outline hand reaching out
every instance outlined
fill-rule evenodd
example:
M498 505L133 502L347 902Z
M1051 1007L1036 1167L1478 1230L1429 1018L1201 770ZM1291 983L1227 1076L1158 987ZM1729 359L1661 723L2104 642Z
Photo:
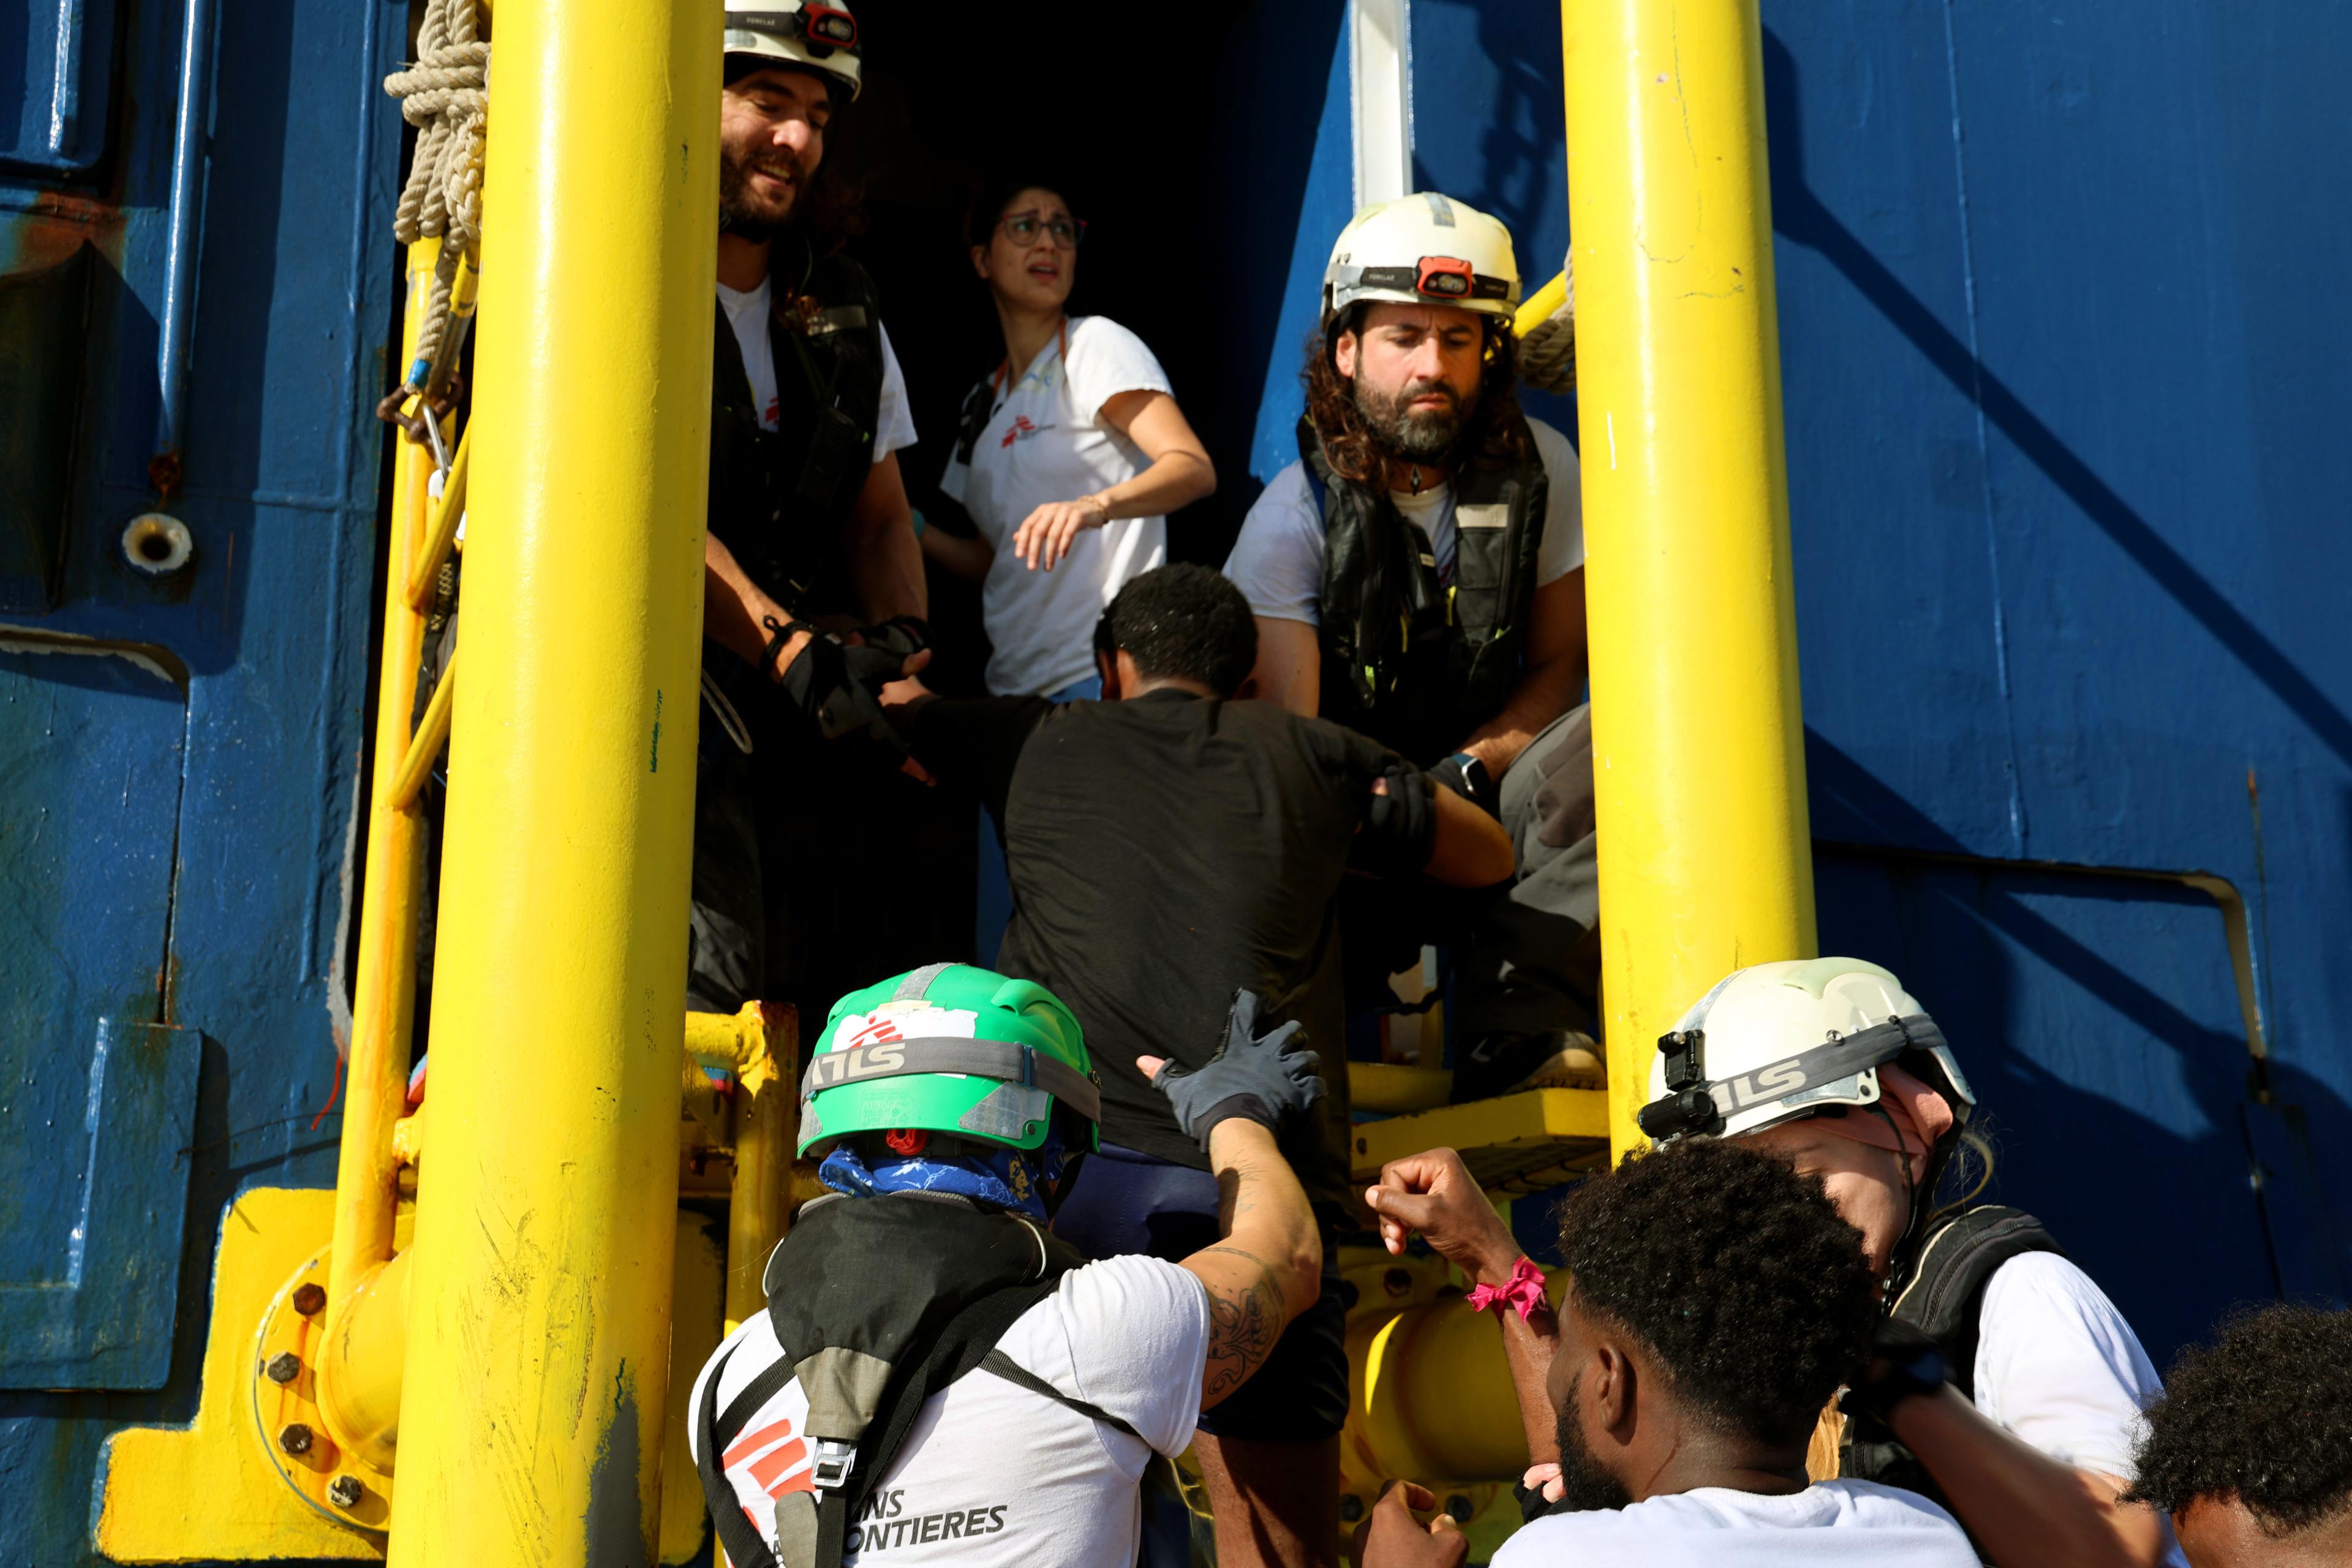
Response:
M1067 554L1080 530L1100 528L1110 521L1108 506L1097 496L1087 496L1072 501L1051 502L1039 506L1019 525L1011 542L1012 552L1024 559L1029 570L1050 570Z

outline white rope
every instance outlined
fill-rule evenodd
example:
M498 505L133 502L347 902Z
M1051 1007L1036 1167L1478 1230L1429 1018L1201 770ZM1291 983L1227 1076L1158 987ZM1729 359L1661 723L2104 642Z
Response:
M395 214L395 237L404 246L429 237L443 239L431 295L419 327L415 358L429 363L438 353L448 319L452 285L461 258L478 263L489 44L478 39L477 0L428 0L418 37L418 58L410 68L386 78L385 90L402 100L402 115L418 132L411 169Z

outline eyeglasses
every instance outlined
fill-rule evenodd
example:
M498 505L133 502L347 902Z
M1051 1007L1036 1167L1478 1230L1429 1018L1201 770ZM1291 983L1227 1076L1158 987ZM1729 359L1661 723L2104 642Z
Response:
M1086 221L1066 217L1043 219L1035 210L1008 215L1000 219L998 225L1017 245L1024 247L1034 244L1042 230L1057 248L1075 251L1087 230Z

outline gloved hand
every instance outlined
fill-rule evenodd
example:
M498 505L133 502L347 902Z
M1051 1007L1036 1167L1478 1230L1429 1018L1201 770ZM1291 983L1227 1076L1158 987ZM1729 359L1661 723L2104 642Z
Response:
M1436 836L1436 809L1430 775L1401 763L1389 768L1381 778L1385 792L1374 795L1364 823L1357 851L1362 868L1380 876L1402 877L1419 874L1428 863Z
M1286 1117L1307 1110L1324 1092L1318 1053L1297 1047L1303 1026L1294 1020L1262 1037L1255 1033L1259 1000L1249 989L1238 990L1227 1018L1225 1038L1216 1052L1201 1068L1189 1070L1171 1060L1162 1064L1151 1079L1152 1086L1169 1098L1180 1125L1207 1151L1214 1125L1238 1116L1276 1131Z
M928 625L921 617L899 615L876 626L864 627L859 634L866 647L889 653L900 661L930 646Z
M1430 777L1438 784L1450 790L1499 820L1499 789L1482 761L1467 752L1456 752L1439 762L1429 770Z
M1887 1415L1897 1404L1913 1395L1933 1394L1948 1381L1949 1365L1939 1344L1923 1331L1906 1321L1891 1316L1883 1320L1874 1332L1871 1353L1864 1373L1843 1396L1840 1408L1848 1415L1867 1415L1884 1424Z
M772 662L789 637L804 631L811 635L800 652L782 672L781 684L787 700L830 741L863 729L904 757L905 744L883 718L877 693L881 685L898 678L904 658L872 647L849 647L807 623L779 624L772 616L762 621L772 634L766 658Z

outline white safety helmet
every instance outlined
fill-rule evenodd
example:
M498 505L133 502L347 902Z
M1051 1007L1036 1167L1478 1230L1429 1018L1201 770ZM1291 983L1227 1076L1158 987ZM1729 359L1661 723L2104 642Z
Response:
M1930 1158L1931 1175L1969 1119L1976 1099L1934 1020L1888 970L1857 958L1826 957L1759 964L1735 971L1709 990L1661 1040L1651 1073L1651 1100L1637 1115L1643 1131L1661 1142L1693 1133L1738 1136L1837 1106L1870 1106L1880 1100L1879 1067L1897 1063L1945 1097L1955 1122Z
M817 71L844 86L853 102L860 91L862 50L857 26L844 0L819 5L807 0L726 0L723 51L730 56L753 56Z
M1450 305L1509 321L1521 298L1521 283L1508 231L1498 220L1437 193L1428 191L1375 205L1358 213L1338 237L1323 282L1323 318L1327 325L1349 306L1363 300Z

